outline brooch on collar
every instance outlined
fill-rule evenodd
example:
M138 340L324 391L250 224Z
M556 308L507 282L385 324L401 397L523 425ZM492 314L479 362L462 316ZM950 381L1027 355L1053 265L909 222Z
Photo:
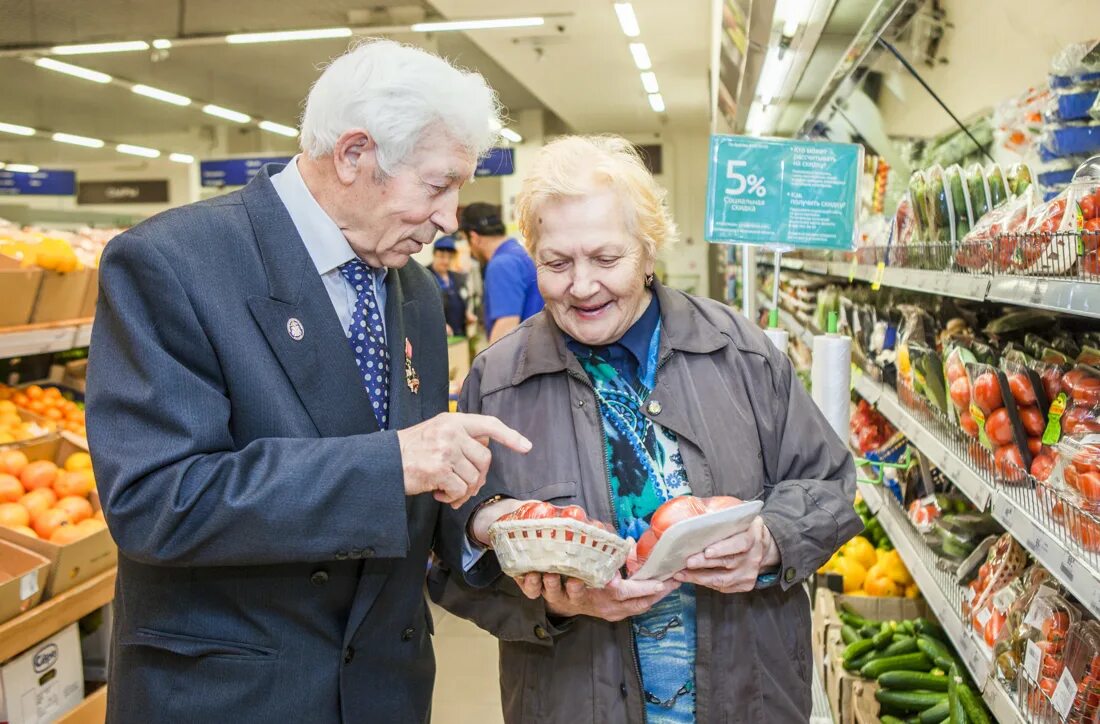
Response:
M420 380L418 374L412 364L412 356L413 352L411 343L407 337L405 343L405 376L407 385L413 394L417 394L420 386Z

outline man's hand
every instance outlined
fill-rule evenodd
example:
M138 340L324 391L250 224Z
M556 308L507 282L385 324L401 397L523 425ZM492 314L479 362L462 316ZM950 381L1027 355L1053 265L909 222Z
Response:
M723 593L733 593L749 591L755 588L757 579L763 569L780 563L779 551L771 534L762 518L758 516L752 522L748 530L717 542L687 560L685 569L675 574L674 579L684 583L690 583L710 588Z
M440 502L449 504L456 509L479 491L484 484L491 461L489 439L525 455L532 448L532 443L519 433L505 425L495 417L460 413L442 413L428 420L398 432L406 496L430 492Z
M624 580L619 574L603 588L592 588L573 578L564 579L556 574L529 573L515 579L524 594L531 600L543 596L548 612L559 617L583 615L614 622L644 613L671 592L679 587L680 583L671 579L665 582Z
M528 502L534 501L511 499L505 499L479 507L469 524L470 535L479 543L484 546L489 547L490 543L488 528L495 522L503 516L511 513Z

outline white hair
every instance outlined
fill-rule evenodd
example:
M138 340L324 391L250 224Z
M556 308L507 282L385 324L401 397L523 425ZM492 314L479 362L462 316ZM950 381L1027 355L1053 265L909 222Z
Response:
M497 141L496 122L500 121L501 109L496 93L479 73L460 69L440 57L416 47L387 40L370 39L332 61L313 85L307 99L301 122L300 146L311 159L331 154L340 135L352 128L363 128L372 136L377 146L377 159L381 170L388 175L410 154L423 132L438 124L456 141L478 157L483 154Z

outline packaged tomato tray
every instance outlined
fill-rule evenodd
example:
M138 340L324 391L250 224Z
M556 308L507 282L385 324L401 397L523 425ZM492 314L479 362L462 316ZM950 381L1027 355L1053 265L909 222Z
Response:
M1071 500L1081 509L1093 513L1100 513L1100 434L1089 434L1078 438L1066 436L1057 447L1058 460L1054 480L1063 482Z
M1009 586L1017 590L1005 613L1005 621L993 645L993 652L996 676L1002 683L1006 684L1010 692L1015 692L1017 682L1021 673L1026 652L1027 636L1029 628L1023 624L1032 602L1042 587L1054 580L1046 569L1036 563L1029 567L1017 581Z
M995 471L999 480L1008 483L1020 483L1025 481L1027 472L1031 469L1033 457L1041 452L1041 443L1038 436L1031 442L1029 431L1038 430L1040 436L1045 422L1034 403L1021 408L1017 404L1008 378L1005 372L991 365L979 363L968 363L966 367L970 385L971 401L968 411L978 429L978 439L985 448L993 453ZM1020 378L1015 378L1021 395L1025 392Z
M1021 633L1025 643L1022 676L1017 678L1017 703L1021 710L1030 713L1031 721L1052 722L1061 721L1051 702L1065 669L1066 649L1070 631L1076 628L1080 621L1080 612L1062 596L1048 586L1043 586L1033 599L1023 623Z
M1017 244L1012 257L1013 269L1025 274L1063 274L1069 271L1077 261L1077 240L1070 235L1061 233L1070 191L1068 188L1053 199L1034 207L1029 215L1024 236Z
M1038 202L1034 192L1027 191L981 217L956 251L955 260L960 267L977 272L989 271L991 267L997 271L1006 271L1010 268L1019 236L1025 231L1029 211Z
M1100 622L1088 621L1070 631L1066 649L1064 669L1051 701L1058 714L1069 724L1092 724L1097 721L1097 715L1100 710Z
M1061 417L1062 434L1066 436L1082 435L1090 433L1100 433L1100 368L1079 364L1062 376L1061 389L1066 408Z
M977 578L969 584L968 593L963 602L963 613L979 636L984 638L985 629L995 611L993 600L995 595L1019 577L1027 566L1027 556L1023 549L1009 534L1005 532L990 550L986 562L981 565Z
M1038 363L1022 353L1008 353L1002 360L1001 369L1005 376L1021 427L1026 436L1026 447L1032 458L1028 468L1032 475L1043 480L1054 466L1054 459L1049 445L1057 442L1057 424L1054 425L1055 436L1051 443L1046 443L1044 436L1049 426L1048 417L1050 405L1040 373Z

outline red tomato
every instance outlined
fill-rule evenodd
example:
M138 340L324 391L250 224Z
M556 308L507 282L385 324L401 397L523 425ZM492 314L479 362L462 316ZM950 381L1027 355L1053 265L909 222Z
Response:
M1063 476L1067 484L1072 488L1076 489L1078 485L1079 472L1073 466L1068 466L1063 469Z
M1013 440L1013 434L1011 422L1006 408L1003 407L994 411L987 419L985 425L985 431L990 440L994 445L1001 446L1010 444Z
M1027 442L1027 447L1032 458L1041 454L1043 449L1043 444L1041 438L1037 437L1028 437Z
M966 378L966 372L965 367L960 358L956 355L951 357L947 365L946 374L949 383L953 383L960 378ZM969 388L969 384L966 386Z
M652 528L650 528L642 534L637 543L636 552L638 569L646 562L658 540L658 537ZM634 571L629 571L632 575Z
M1043 454L1037 454L1034 458L1031 467L1030 472L1032 476L1041 481L1047 480L1053 470L1055 463L1051 456Z
M1087 276L1093 277L1100 276L1100 257L1095 247L1087 250L1085 254L1079 260L1082 273ZM1086 243L1086 248L1091 244L1100 247L1100 231L1096 234L1092 235Z
M1096 218L1097 212L1096 200L1090 196L1086 196L1077 201L1083 217L1086 220L1092 220Z
M1030 380L1025 373L1013 373L1007 377L1011 393L1018 405L1025 406L1034 405L1036 402L1036 396Z
M1100 378L1087 375L1080 378L1072 391L1072 399L1077 403L1091 407L1100 405Z
M1057 500L1051 510L1051 516L1056 522L1064 524L1065 518L1065 505L1061 500Z
M1079 476L1077 488L1080 492L1088 501L1093 502L1100 501L1100 473L1094 472L1086 472Z
M984 639L989 647L993 647L1002 629L1006 619L1006 615L993 608L993 613L986 625L984 629Z
M1081 405L1073 404L1064 414L1061 421L1063 433L1069 435L1086 434L1092 432L1100 432L1100 422L1092 409Z
M1053 642L1056 635L1059 634L1063 635L1068 631L1069 623L1069 614L1065 611L1055 611L1042 622L1042 635L1045 640Z
M971 393L969 379L964 375L954 380L950 385L950 396L952 401L959 410L964 410L968 408L971 401Z
M1061 373L1059 369L1053 365L1045 368L1040 375L1048 400L1052 402L1057 396L1061 390Z
M987 562L981 565L979 569L979 574L978 581L980 590L984 590L984 588L992 571L991 563Z
M584 522L588 522L588 517L584 509L576 505L570 505L562 508L557 512L557 516L563 518L568 518Z
M1019 413L1024 429L1029 436L1041 436L1046 426L1046 421L1038 407L1032 406L1019 408Z
M1094 447L1089 446L1084 448L1072 458L1071 465L1077 472L1084 473L1092 471L1100 471L1098 452Z
M1013 478L1018 476L1025 468L1022 456L1018 448L1014 445L1005 445L998 448L994 455L994 464L997 474L1006 478Z
M654 513L651 519L650 526L658 538L672 525L682 520L706 513L706 508L701 499L690 495L675 497L661 505Z
M1087 371L1080 368L1074 368L1062 376L1062 390L1068 395L1072 394L1073 389L1079 380L1087 375Z
M960 426L966 434L973 438L977 438L979 432L977 423L974 420L968 411L963 411L960 415Z
M983 412L987 416L995 410L1003 407L1002 396L996 376L990 372L985 372L978 376L973 386L972 393L973 400Z
M559 508L550 503L533 501L522 506L515 511L516 518L522 520L543 519L548 518L557 517Z

